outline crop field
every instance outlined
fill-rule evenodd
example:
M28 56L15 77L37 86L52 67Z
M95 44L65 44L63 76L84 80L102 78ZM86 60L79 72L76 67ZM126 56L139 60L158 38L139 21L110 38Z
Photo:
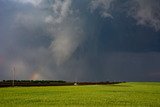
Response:
M0 107L53 107L85 107L160 107L160 83L158 82L130 82L128 83L123 83L112 85L89 85L67 86L57 86L35 87L16 87L0 88Z

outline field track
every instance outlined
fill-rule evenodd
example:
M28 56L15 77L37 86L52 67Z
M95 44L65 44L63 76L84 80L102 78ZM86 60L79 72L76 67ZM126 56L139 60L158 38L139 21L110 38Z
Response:
M86 85L80 86L82 85L74 86L56 86L28 87L14 87L0 88L0 107L53 107L51 106L58 107L110 107L160 107L160 83L158 82L130 82L128 83L122 83L113 85Z

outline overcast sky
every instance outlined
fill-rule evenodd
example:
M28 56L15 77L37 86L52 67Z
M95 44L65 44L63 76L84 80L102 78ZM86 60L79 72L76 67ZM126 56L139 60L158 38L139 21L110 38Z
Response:
M16 79L47 79L56 80L79 81L154 81L160 81L160 0L0 0L0 80L7 79L12 79L12 71L14 67L16 72L15 75Z

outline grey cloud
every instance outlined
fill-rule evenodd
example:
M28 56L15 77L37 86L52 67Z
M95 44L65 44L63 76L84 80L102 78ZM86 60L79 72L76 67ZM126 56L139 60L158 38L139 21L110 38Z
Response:
M132 0L136 3L138 4L132 7L130 12L132 13L130 15L137 20L137 24L140 25L144 25L149 26L155 28L156 31L160 30L160 6L159 8L160 2L156 0Z
M80 16L77 16L71 8L72 0L55 0L50 4L49 2L41 0L41 1L34 0L32 1L28 0L26 1L14 0L13 8L15 4L18 6L14 13L8 14L10 15L9 19L11 19L12 23L7 22L8 19L4 19L6 20L3 26L8 25L9 34L6 32L2 33L8 37L1 37L2 39L6 38L6 40L11 40L11 43L5 42L2 47L4 50L1 49L6 56L2 56L6 60L6 64L2 67L4 72L2 78L6 75L11 79L10 71L14 66L16 69L16 79L57 79L62 77L66 74L70 74L73 70L69 71L68 66L72 66L74 61L73 55L76 50L83 41L84 39L84 34L82 25L84 20L79 20ZM70 75L69 75L64 79L70 78ZM47 20L51 15L51 20ZM30 7L28 4L32 5L34 7Z
M54 23L52 24L56 23L54 24L58 23L61 23L68 15L69 14L70 14L72 10L70 9L72 1L70 0L63 0L65 1L59 0L55 0L54 4L51 6L52 8L53 13L50 15L46 17L45 21L48 23Z
M40 3L44 0L15 0L13 1L18 2L24 4L30 4L36 7L40 5Z
M141 25L148 26L153 28L157 31L160 30L160 6L159 8L160 3L159 0L127 0L123 2L120 2L117 0L92 0L91 5L91 10L93 11L98 8L102 9L100 11L102 17L115 17L112 14L117 7L119 12L120 13L124 11L125 11L126 15L126 16L130 16L136 20L137 21L137 25ZM119 2L118 5L114 5L117 3L115 2Z
M92 0L90 5L92 6L90 7L92 12L99 8L101 9L101 16L107 18L105 17L113 18L112 14L109 12L109 8L110 10L111 5L114 0Z
M74 13L75 11L71 9L71 5L72 1L70 0L58 1L60 0L55 0L55 1L51 7L52 7L52 10L50 10L54 13L50 14L52 15L46 16L45 21L48 25L48 30L53 38L54 39L51 44L50 46L51 52L52 50L54 60L56 61L57 65L60 65L69 59L77 48L81 43L84 36L82 25L80 22L81 22L78 17L74 15Z
M51 7L46 11L50 11L50 14L43 14L42 12L40 17L42 17L40 20L45 24L48 30L46 32L50 33L50 37L51 36L53 40L50 46L49 47L50 51L54 54L52 56L57 63L58 65L62 63L72 56L73 52L74 52L81 42L83 37L81 25L78 21L80 21L75 17L77 16L72 15L74 11L70 8L71 6L72 1L70 0L54 0L53 4L49 6ZM34 26L33 23L36 24L37 20L35 15L29 14L18 13L16 18L16 22L20 23L27 28L35 27L39 27L38 26ZM40 2L34 1L34 2L27 1L21 3L32 3L34 6L34 3L38 3L36 4L40 6L39 7L43 8L43 6L41 6ZM39 9L38 7L37 9Z
M0 79L12 79L11 69L16 68L16 79L50 79L54 80L59 79L73 81L96 81L119 80L126 80L130 81L139 80L158 80L160 79L154 75L159 74L159 66L160 56L158 52L145 53L139 53L143 51L135 52L134 48L139 46L143 48L144 44L141 45L140 41L145 42L146 48L157 48L159 44L157 33L150 31L148 32L144 31L137 33L134 32L139 28L135 27L128 28L133 22L127 21L128 24L127 29L131 32L127 32L124 22L116 23L120 20L113 21L104 19L110 17L108 18L114 17L113 11L116 0L95 0L86 2L86 0L82 1L77 0L39 0L42 2L28 0L24 1L19 1L3 0L5 5L2 5L0 0L0 24L1 22L0 31ZM135 10L139 9L136 0L133 7L126 11L125 11L127 15L131 16L138 21ZM123 45L130 49L132 51L123 51ZM119 51L112 52L115 44ZM138 37L142 34L147 35L146 41L144 41L144 36ZM97 16L97 11L100 11L100 15L104 18ZM117 41L124 42L122 46L118 44ZM150 41L150 37L153 37L152 35L156 35L154 39ZM91 6L92 14L87 6ZM155 41L154 46L151 46L150 43ZM135 42L138 38L138 44ZM151 36L147 33L152 33ZM131 14L127 13L131 11ZM125 42L125 41L129 40L129 42ZM81 5L77 3L82 3ZM79 6L77 10L77 6Z
M73 26L71 26L63 25L66 27L62 28L59 32L56 32L56 36L54 40L50 46L50 50L51 49L53 53L53 57L54 57L58 65L61 64L71 57L74 52L78 46L79 46L82 41L83 37L83 33L84 32L80 31Z

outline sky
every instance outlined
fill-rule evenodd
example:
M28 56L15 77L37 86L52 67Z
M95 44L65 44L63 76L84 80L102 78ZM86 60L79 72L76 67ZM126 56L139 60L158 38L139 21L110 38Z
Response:
M55 80L78 81L160 81L160 0L0 0L0 80L8 80L12 79L12 72L15 67L15 79L20 80Z

